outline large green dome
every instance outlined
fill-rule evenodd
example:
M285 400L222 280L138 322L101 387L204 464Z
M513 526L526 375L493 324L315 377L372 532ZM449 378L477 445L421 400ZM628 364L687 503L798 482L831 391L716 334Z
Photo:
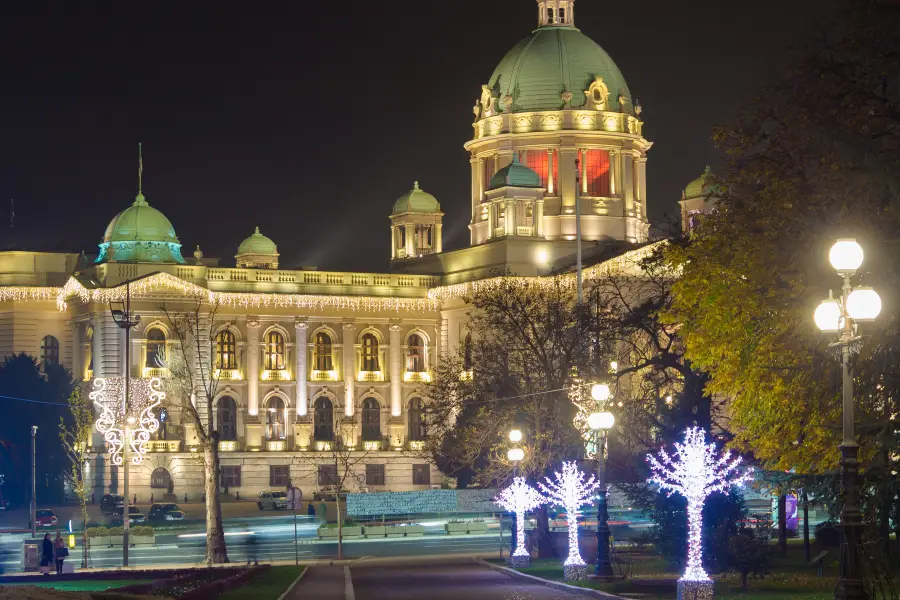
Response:
M185 263L180 251L181 245L170 221L159 211L149 205L143 195L139 193L131 206L115 216L106 229L100 248L100 254L97 259L98 263L109 261L120 262L144 262Z
M260 233L259 227L257 226L254 233L243 241L240 245L238 249L237 255L253 254L260 255L278 255L277 246L273 240Z
M422 190L419 186L418 181L415 181L413 189L396 200L393 209L393 214L410 213L427 213L440 212L440 206L436 198L432 195Z
M624 77L612 59L601 47L575 27L556 27L540 27L515 45L500 62L490 79L488 86L495 96L502 99L509 93L513 99L512 110L504 106L503 110L507 112L524 112L562 109L565 103L562 96L565 91L573 95L568 105L575 108L587 107L588 99L584 93L599 76L608 89L608 110L634 114L632 98ZM620 106L619 95L625 98L624 106Z

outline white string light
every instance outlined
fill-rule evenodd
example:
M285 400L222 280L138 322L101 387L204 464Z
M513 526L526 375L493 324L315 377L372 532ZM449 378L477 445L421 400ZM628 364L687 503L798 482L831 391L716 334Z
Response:
M512 557L531 557L525 547L524 528L524 517L526 512L534 509L544 503L544 497L535 489L527 484L525 478L516 477L510 486L502 490L498 497L493 501L508 511L515 513L516 517L516 547Z
M166 397L160 378L144 379L132 378L129 391L129 410L126 415L124 399L124 378L98 378L93 380L93 390L88 394L101 413L95 423L97 430L104 436L112 465L120 465L124 462L122 454L127 429L130 447L132 464L137 465L141 464L148 449L147 445L152 434L159 430L160 423L154 411Z
M580 555L578 544L578 525L577 520L581 507L591 503L593 494L599 486L593 475L585 482L585 474L579 470L575 462L563 462L562 471L554 473L554 480L545 477L546 484L538 482L539 487L549 502L563 506L567 514L569 549L568 555L564 563L564 568L567 580L582 579L586 577L585 563Z
M713 493L725 491L733 486L741 486L752 479L753 469L737 470L743 460L739 456L732 459L730 451L718 458L715 443L706 444L706 432L700 427L686 429L683 443L675 442L675 452L672 457L661 447L658 458L651 455L646 456L652 472L649 482L658 484L661 491L684 496L688 503L688 559L686 569L679 583L679 598L682 597L683 582L690 584L709 581L708 585L687 585L694 591L699 590L700 598L712 598L712 583L702 564L702 511L706 498Z

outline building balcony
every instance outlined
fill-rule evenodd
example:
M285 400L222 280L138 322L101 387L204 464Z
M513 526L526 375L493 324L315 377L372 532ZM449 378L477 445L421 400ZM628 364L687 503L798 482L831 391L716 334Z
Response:
M310 376L310 381L338 381L338 374L336 370L312 370Z
M417 440L413 441L408 441L407 446L410 451L423 451L425 447L425 441L421 440Z
M381 451L383 447L383 442L379 440L377 441L363 441L363 449L366 451Z
M384 371L360 371L358 374L358 381L363 382L381 382L385 381Z
M148 452L159 453L176 453L180 451L181 441L179 440L151 440L147 442Z
M170 371L168 368L148 367L144 367L142 370L142 377L146 379L159 378L166 378L170 376Z
M291 381L291 375L289 371L285 369L279 369L277 370L263 370L261 374L261 380L266 381Z
M326 452L331 451L334 447L335 442L331 441L325 441L317 440L314 444L315 451L320 452Z
M216 369L214 373L214 377L219 380L235 381L242 380L240 370L236 369Z
M287 444L286 440L270 440L266 442L266 452L283 452L287 450Z
M226 441L219 441L219 452L234 452L238 450L238 442L233 440Z
M427 371L417 372L412 372L408 371L404 373L403 380L406 383L429 383L431 380L431 375Z
M534 235L533 231L533 227L529 226L516 226L516 236L532 236Z

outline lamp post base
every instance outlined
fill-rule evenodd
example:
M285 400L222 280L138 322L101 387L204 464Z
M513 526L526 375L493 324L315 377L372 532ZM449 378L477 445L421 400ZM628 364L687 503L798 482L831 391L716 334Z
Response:
M587 565L564 565L564 575L566 581L579 581L587 579Z
M529 555L517 556L514 555L509 558L508 564L513 568L522 568L529 567L531 563L531 558Z
M714 597L714 584L713 580L697 581L684 580L682 579L677 581L677 600L712 600Z
M839 579L835 589L834 598L840 600L869 600L863 584L861 559L859 552L861 538L862 518L859 508L859 492L858 479L859 475L858 448L855 444L843 444L840 447L841 459L842 508L840 518L842 536L840 558Z

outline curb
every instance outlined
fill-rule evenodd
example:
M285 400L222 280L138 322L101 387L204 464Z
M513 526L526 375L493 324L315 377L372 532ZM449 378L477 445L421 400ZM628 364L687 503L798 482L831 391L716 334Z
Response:
M301 573L290 585L276 600L285 600L292 591L296 586L303 578L309 571L309 567L307 565Z
M355 600L355 593L353 585L350 567L345 565L343 568L344 572L344 600Z
M558 589L565 591L596 598L626 600L624 597L593 589L574 586L560 582L553 581L526 574L510 568L490 563L479 558L475 558L475 562L494 570L502 572L510 576L528 580L549 587Z

